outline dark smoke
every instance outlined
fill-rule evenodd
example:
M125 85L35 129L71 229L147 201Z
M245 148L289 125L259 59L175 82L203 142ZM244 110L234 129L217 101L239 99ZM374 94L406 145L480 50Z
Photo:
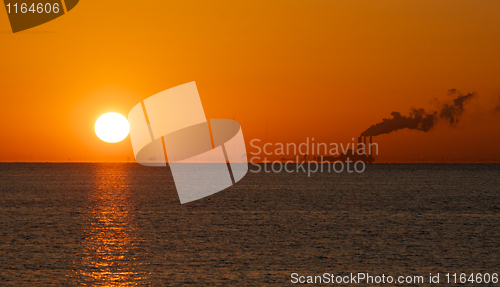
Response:
M494 113L496 114L500 114L500 103L498 103L496 107L494 109ZM499 97L499 102L500 100L500 95Z
M472 93L469 93L465 95L461 94L454 89L450 89L448 94L453 95L458 94L458 96L454 99L452 103L443 104L439 111L427 112L423 109L412 108L408 116L403 116L398 112L392 112L391 114L392 118L383 119L382 122L375 124L371 126L360 135L363 136L376 136L381 134L385 134L406 128L426 132L432 129L439 119L445 119L452 125L456 124L464 111L464 104L476 94Z
M443 119L447 119L450 123L450 125L452 125L457 122L458 122L458 118L461 116L464 111L464 103L468 100L474 96L474 94L472 93L468 93L467 95L463 95L459 93L457 98L453 100L453 104L444 104L441 110L440 117ZM455 91L452 93L457 93L455 89L453 89L449 91Z

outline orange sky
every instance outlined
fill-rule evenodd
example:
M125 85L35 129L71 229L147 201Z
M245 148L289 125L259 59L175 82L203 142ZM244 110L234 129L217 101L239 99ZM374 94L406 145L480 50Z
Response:
M455 88L463 93L476 92L479 97L470 102L458 126L453 129L442 123L428 133L406 130L376 137L380 150L377 162L422 161L500 161L500 115L494 115L493 108L499 103L500 87L500 1L378 1L290 0L272 1L98 1L84 0L65 16L24 32L11 33L5 9L0 8L0 143L0 161L107 161L122 161L133 157L129 138L118 144L103 143L94 133L94 123L101 114L113 111L127 116L130 109L142 100L163 90L196 80L207 118L234 118L241 123L247 143L254 138L265 138L267 121L269 142L302 142L307 137L314 137L316 142L349 142L368 127L396 111L406 115L411 107L435 108L437 98L441 102L452 99L447 94L448 89Z

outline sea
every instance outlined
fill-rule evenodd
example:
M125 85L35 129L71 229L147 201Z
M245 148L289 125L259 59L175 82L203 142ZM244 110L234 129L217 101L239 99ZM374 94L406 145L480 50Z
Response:
M181 206L169 167L147 167L134 163L0 163L0 286L245 286L296 285L292 276L302 276L345 275L365 273L375 276L426 276L440 274L440 283L451 287L459 284L444 284L445 274L500 274L500 164L370 164L363 173L310 173L304 172L282 173L250 172L232 187L205 198ZM427 284L405 284L393 286L420 286Z

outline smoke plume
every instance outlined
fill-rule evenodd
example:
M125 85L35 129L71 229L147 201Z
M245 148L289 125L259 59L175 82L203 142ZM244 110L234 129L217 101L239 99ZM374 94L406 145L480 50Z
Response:
M360 135L362 136L376 136L381 134L385 134L406 128L426 132L432 129L439 120L442 119L448 121L452 125L457 124L464 111L464 104L476 95L473 93L469 93L465 95L460 93L455 89L450 89L448 95L456 95L456 98L450 103L442 104L438 111L428 112L421 108L420 109L412 108L408 116L404 116L400 113L395 111L391 113L392 118L385 118L380 122L371 126Z
M500 103L498 103L494 109L494 113L496 114L500 114ZM499 97L499 102L500 100L500 95Z

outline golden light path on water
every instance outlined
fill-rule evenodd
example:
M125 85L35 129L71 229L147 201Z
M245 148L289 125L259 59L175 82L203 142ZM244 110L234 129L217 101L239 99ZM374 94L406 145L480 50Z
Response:
M87 222L84 226L83 234L85 237L81 245L81 260L76 267L78 281L83 285L104 286L132 286L148 284L147 275L147 263L141 261L139 256L145 255L137 250L139 244L142 240L140 236L140 230L134 221L132 196L128 187L128 165L116 165L98 164L95 169L95 188L88 193L88 203Z

